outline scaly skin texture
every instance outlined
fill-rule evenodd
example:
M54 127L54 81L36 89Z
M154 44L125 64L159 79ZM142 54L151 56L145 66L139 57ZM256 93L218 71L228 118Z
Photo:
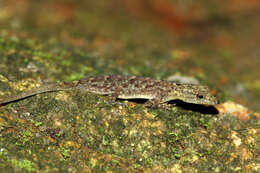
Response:
M109 76L103 76L91 77L77 81L62 83L45 85L41 87L20 94L6 99L0 100L0 105L4 105L25 98L38 94L47 92L67 90L76 89L85 91L101 95L109 95L113 99L119 98L120 99L148 99L144 106L151 107L166 107L168 101L178 99L188 103L201 104L209 105L213 105L217 104L217 99L210 94L208 87L200 85L190 84L182 84L174 83L162 80L156 80L146 77L127 76L113 75Z

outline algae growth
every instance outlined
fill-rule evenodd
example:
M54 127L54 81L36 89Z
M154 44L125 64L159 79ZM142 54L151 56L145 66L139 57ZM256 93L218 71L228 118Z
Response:
M108 97L74 91L67 91L42 94L12 103L0 108L0 172L259 172L259 113L248 112L248 119L244 121L228 113L219 114L215 109L202 106L179 104L171 110L145 108L142 101L125 101L121 100L111 103ZM217 40L204 42L199 38L178 40L176 36L172 35L152 24L134 20L128 14L121 11L117 12L105 1L85 1L80 4L69 1L23 1L23 10L16 10L16 3L10 4L6 8L0 4L0 26L4 26L0 30L0 97L7 97L49 82L70 81L90 76L113 74L147 76L158 79L165 79L178 76L188 76L193 80L209 86L222 103L227 99L234 100L233 96L245 95L246 100L251 100L247 105L257 108L258 102L255 95L247 94L250 90L254 91L259 89L257 79L253 83L247 82L254 78L250 68L246 71L237 70L237 74L243 74L241 78L232 73L236 56L230 48L218 47L212 43L218 43L222 46L230 44L220 39L231 35L225 32L223 37L218 37L223 30L217 28L216 36ZM246 33L232 27L232 33ZM207 38L214 39L214 35ZM48 10L43 11L38 8ZM245 25L249 27L254 25Z

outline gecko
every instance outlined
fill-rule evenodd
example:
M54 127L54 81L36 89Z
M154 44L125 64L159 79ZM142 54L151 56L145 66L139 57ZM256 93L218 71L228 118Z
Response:
M4 105L39 94L49 92L57 91L76 90L80 90L100 95L108 95L112 100L121 99L148 99L145 103L145 107L162 108L167 108L167 102L173 100L180 100L184 102L196 104L210 105L214 105L218 104L216 97L211 94L209 88L206 86L194 84L188 84L176 83L163 80L157 80L147 77L130 76L114 75L108 75L106 76L100 76L90 77L76 81L56 83L43 85L43 86L34 88L26 92L3 99L0 98L0 105Z

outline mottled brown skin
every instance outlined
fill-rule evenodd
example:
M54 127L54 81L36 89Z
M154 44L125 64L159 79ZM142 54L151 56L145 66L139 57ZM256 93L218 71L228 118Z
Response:
M144 104L148 107L165 107L168 101L178 99L188 103L201 104L209 105L213 105L217 104L216 98L210 94L208 87L200 85L190 84L182 84L174 83L162 80L156 80L146 77L127 76L113 75L108 76L103 76L91 77L77 81L70 82L66 83L53 84L45 85L27 92L22 93L19 95L2 100L0 98L0 105L4 105L27 97L46 92L66 90L76 89L93 93L101 95L109 95L113 99L119 98L120 99L148 99L148 101Z

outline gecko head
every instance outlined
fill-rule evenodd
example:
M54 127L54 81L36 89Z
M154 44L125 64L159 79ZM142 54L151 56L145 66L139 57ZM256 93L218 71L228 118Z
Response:
M211 105L215 105L218 104L218 99L217 101L216 97L211 94L209 88L206 86L190 84L182 84L174 90L172 91L173 93L171 94L176 96L174 97L188 103L199 104Z

